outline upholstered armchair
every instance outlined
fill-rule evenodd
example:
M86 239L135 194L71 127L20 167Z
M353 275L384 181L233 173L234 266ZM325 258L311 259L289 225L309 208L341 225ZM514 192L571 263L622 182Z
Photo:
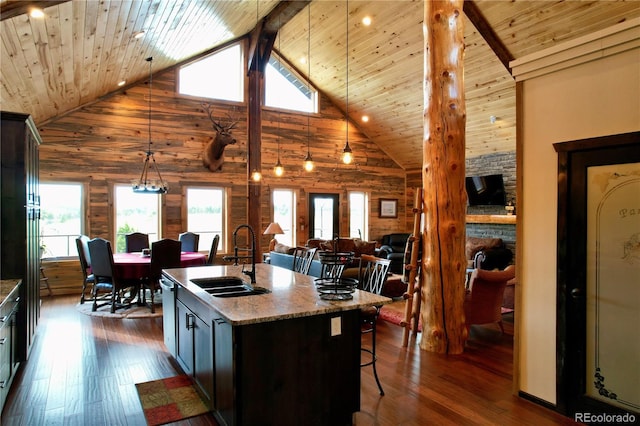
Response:
M515 265L510 265L503 270L491 271L480 269L474 269L471 275L464 303L465 321L467 329L474 324L484 324L497 322L504 334L504 329L502 323L502 312L501 308L503 303L504 291L508 281L515 277Z

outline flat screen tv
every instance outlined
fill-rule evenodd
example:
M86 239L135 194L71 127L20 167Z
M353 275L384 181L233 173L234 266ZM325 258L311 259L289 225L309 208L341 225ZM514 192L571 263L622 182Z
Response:
M466 177L466 189L468 197L468 205L505 205L506 199L504 187L503 176L500 174L492 174L494 175L478 176L474 176Z

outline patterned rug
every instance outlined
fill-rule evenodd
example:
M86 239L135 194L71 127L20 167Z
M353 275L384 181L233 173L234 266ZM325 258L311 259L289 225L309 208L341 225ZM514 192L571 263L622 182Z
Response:
M135 384L148 426L160 425L185 419L207 413L209 410L198 394L190 378L185 375L177 376L143 383Z
M151 313L150 307L144 306L138 306L134 304L130 307L117 309L114 314L110 312L110 305L103 306L99 308L94 312L92 310L92 301L87 301L83 304L78 303L75 308L83 314L91 316L115 318L128 319L159 317L162 317L162 302L158 303L159 298L154 302L155 313Z
M400 325L405 317L405 306L406 302L404 300L400 300L387 305L383 305L380 311L379 319L381 319L396 325ZM418 329L419 333L422 327L419 320Z

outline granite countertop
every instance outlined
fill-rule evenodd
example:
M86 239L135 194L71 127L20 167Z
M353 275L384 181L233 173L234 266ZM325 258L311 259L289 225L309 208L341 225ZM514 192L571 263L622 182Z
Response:
M0 282L0 305L4 303L6 299L12 292L20 282L20 279L2 279Z
M242 273L242 266L225 265L167 269L163 272L214 309L233 325L243 325L324 314L363 308L369 306L388 304L392 302L390 298L355 289L352 300L336 301L321 299L314 282L314 277L296 273L288 269L260 263L256 267L256 281L255 286L270 289L270 293L236 297L214 297L189 280L196 278L231 276L242 278L245 282L250 283L250 277ZM244 266L250 270L251 265Z

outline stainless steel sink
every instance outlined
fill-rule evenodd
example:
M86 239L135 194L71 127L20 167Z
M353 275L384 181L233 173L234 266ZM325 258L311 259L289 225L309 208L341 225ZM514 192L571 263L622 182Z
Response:
M229 276L222 277L213 277L192 279L191 282L199 286L212 296L219 297L235 297L268 293L271 292L267 289L259 287L254 287L242 280L241 278Z
M216 297L236 297L243 296L256 295L270 293L269 289L258 287L252 287L249 285L241 289L237 290L233 290L226 292L220 292L214 293L209 290L205 290Z
M226 287L243 286L248 284L240 278L233 276L223 276L219 277L195 278L190 281L204 289L208 289Z

